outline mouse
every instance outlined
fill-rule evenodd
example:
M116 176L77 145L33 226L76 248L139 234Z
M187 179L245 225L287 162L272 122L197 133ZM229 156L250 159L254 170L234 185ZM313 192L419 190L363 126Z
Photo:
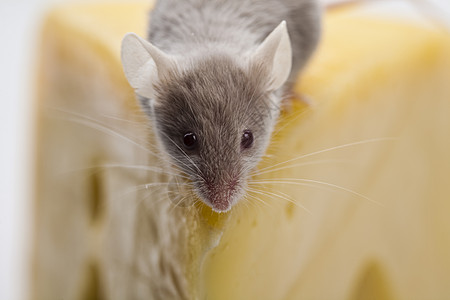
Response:
M217 213L227 212L244 197L249 177L264 155L279 116L284 96L290 92L299 75L315 50L320 38L321 26L321 8L317 0L158 0L151 11L147 37L143 38L134 33L127 33L122 40L121 59L125 76L136 94L141 106L153 128L158 147L182 178L186 178L193 193L201 201Z

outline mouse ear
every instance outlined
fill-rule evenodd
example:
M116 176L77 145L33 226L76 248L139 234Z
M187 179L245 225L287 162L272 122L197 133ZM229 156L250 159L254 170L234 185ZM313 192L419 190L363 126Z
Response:
M176 65L172 58L144 39L133 33L127 33L122 40L121 53L121 59L125 75L130 84L138 95L149 98L153 98L155 93L154 91L153 84L161 78L167 75L170 69Z
M268 90L276 90L282 86L286 81L290 74L292 63L292 52L289 35L287 29L286 22L282 21L266 38L258 48L253 52L251 60L256 63L263 64L269 71L271 77L269 83Z

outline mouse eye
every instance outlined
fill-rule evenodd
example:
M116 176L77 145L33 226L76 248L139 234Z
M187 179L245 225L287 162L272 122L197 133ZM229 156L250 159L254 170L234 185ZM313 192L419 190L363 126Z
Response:
M253 143L253 139L254 140L252 132L249 130L245 130L243 133L241 140L241 149L246 149L251 147Z
M197 145L197 138L196 134L192 132L187 132L189 133L184 134L183 138L183 142L184 146L187 150L193 150Z

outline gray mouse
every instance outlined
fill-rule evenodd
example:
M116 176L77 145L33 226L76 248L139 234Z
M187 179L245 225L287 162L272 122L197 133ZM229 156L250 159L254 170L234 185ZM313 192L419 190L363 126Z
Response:
M248 178L264 154L280 112L280 105L284 95L291 90L301 70L315 49L320 37L320 7L316 0L158 0L151 12L148 41L132 33L127 34L122 41L122 62L125 75L139 97L142 106L152 123L161 150L170 157L171 164L176 167L184 177L188 177L193 190L200 200L217 212L226 212L245 195Z

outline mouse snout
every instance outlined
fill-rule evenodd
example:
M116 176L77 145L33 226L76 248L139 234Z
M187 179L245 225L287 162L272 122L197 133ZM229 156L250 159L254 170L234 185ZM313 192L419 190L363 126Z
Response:
M236 202L240 192L239 180L236 178L234 178L225 182L209 181L205 181L205 188L204 197L208 205L210 205L214 211L219 212L225 212L231 209L232 205Z

